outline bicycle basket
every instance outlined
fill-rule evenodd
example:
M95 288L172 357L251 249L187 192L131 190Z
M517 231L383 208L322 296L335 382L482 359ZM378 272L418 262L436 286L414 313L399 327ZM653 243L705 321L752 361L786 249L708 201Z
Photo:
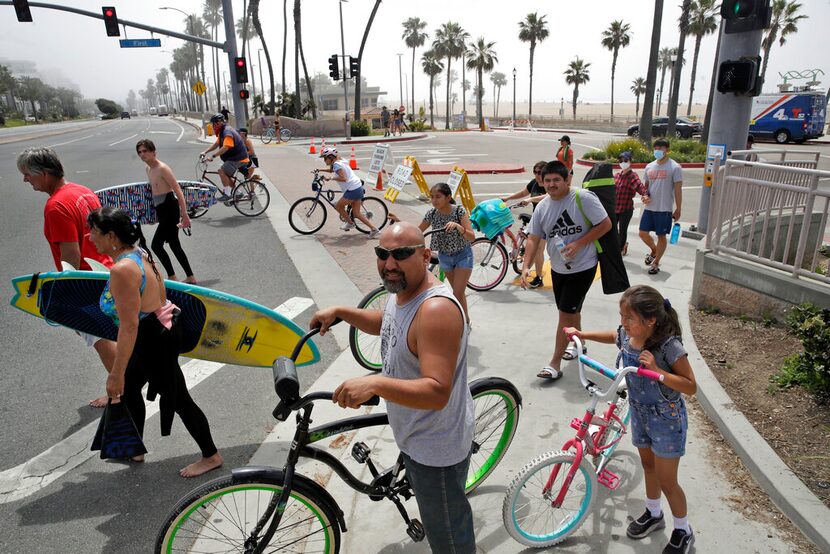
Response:
M313 192L314 191L318 191L320 188L320 186L318 182L317 181L313 181L311 187Z

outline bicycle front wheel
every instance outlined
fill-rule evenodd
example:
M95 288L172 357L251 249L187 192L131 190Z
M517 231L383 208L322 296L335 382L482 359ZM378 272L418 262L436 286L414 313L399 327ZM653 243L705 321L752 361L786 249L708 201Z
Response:
M272 141L275 136L275 132L273 128L268 128L270 129L265 130L261 136L261 140L264 144L268 144Z
M327 219L327 211L325 206L322 201L314 197L305 197L296 201L291 207L288 214L290 227L300 234L313 234L323 227Z
M255 538L252 532L267 511L270 501L281 494L283 485L258 478L232 480L230 475L206 483L195 489L182 499L170 513L157 536L155 552L161 554L180 552L209 552L214 553L247 552L250 544L256 545L264 530ZM340 531L336 517L328 503L320 500L315 492L298 479L294 484L278 528L268 545L267 552L291 552L338 553L340 544Z
M508 266L508 255L504 246L496 241L492 241L483 236L473 241L472 245L474 261L472 272L468 280L467 287L477 291L487 291L495 287L504 279Z
M380 371L382 367L381 350L381 340L379 336L365 333L356 327L352 326L349 331L349 341L351 351L355 359L362 367L374 371ZM379 310L384 312L389 293L382 285L367 294L360 302L357 307L361 309Z
M384 201L378 198L371 196L365 196L361 204L362 213L366 219L370 221L376 228L381 229L385 226L388 220L388 208ZM357 230L363 233L368 233L371 229L364 223L352 214L355 226Z
M285 142L290 141L293 136L293 132L289 129L285 128L281 128L280 133L280 139Z
M493 471L503 458L514 437L518 424L520 412L520 399L516 390L507 380L492 378L470 382L470 391L473 398L475 413L475 427L471 459L464 493L469 494L479 486Z
M578 529L590 512L595 496L597 482L593 467L586 457L582 459L567 490L561 506L555 508L552 503L559 495L567 475L575 463L574 452L554 451L537 457L522 468L509 486L502 507L503 522L510 535L523 545L540 548L554 545L564 540ZM559 470L550 488L546 490L546 486L554 470Z
M232 201L235 208L243 215L248 217L252 217L260 215L266 210L270 203L270 194L266 186L261 182L254 180L247 180L235 186L232 195Z

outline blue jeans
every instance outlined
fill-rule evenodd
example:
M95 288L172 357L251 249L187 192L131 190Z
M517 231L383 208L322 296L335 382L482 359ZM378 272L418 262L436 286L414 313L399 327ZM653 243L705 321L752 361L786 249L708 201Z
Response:
M428 541L433 554L475 554L476 550L472 511L465 493L465 486L470 459L470 455L458 464L446 467L436 467L419 464L403 453L407 476L413 488Z

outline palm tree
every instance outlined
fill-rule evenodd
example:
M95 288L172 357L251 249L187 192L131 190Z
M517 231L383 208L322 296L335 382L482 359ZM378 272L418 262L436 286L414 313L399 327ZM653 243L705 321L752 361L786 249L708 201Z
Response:
M652 115L657 72L663 8L663 0L655 0L655 4L652 28L652 33L648 66L646 80L646 90L643 105L642 114L639 125L639 136L641 141L650 145L652 133Z
M467 34L458 24L451 21L444 24L436 31L433 43L433 49L441 59L446 59L447 79L446 114L445 129L450 129L450 112L451 108L450 95L451 78L450 77L452 59L462 56L464 52L464 39Z
M672 67L671 57L675 49L668 47L663 47L659 52L658 66L661 71L660 87L657 94L657 104L656 115L660 115L662 101L663 97L664 85L666 71Z
M484 92L483 77L484 72L491 72L498 60L497 55L493 48L496 42L487 42L483 37L479 37L471 46L466 57L466 66L471 69L476 71L476 97L477 109L480 131L485 131L482 104L482 99Z
M424 72L430 79L430 99L429 103L430 119L430 126L434 128L434 114L433 109L434 103L433 96L435 78L443 71L444 67L440 57L436 54L434 50L429 50L424 52L421 59L421 65Z
M403 23L404 31L402 36L408 48L412 48L412 84L411 82L412 93L411 97L412 101L411 109L410 113L415 114L415 81L414 77L415 71L415 62L416 48L423 46L428 37L428 33L422 31L428 24L417 17L410 17Z
M534 54L537 43L544 41L549 35L549 31L545 19L546 15L538 16L537 11L526 15L525 20L519 22L520 31L519 38L522 42L526 42L530 43L529 73L529 104L528 117L532 116L532 95Z
M635 94L636 100L636 104L635 117L639 118L640 96L646 92L646 81L643 77L638 77L632 82L632 86L630 88L631 92Z
M579 85L589 82L590 78L588 70L591 64L585 62L577 56L574 60L569 63L568 68L564 73L566 77L566 83L574 85L572 103L573 117L576 118L577 101L579 94Z
M250 17L250 8L248 14L240 17L236 22L235 26L236 32L239 38L244 44L254 33L253 23Z
M288 27L287 18L287 0L283 0L283 15L284 23L283 46L282 61L281 76L282 80L281 87L281 98L283 98L287 95L286 88L286 65L287 43L287 31Z
M688 33L695 36L695 41L689 98L686 115L689 116L691 112L695 87L696 72L702 38L707 35L713 33L717 30L718 22L716 15L717 11L716 0L692 0L690 8L690 17L688 27Z
M797 13L802 7L801 3L790 0L773 0L771 7L772 13L771 21L770 25L766 31L762 44L764 55L763 63L761 73L761 81L764 81L771 49L777 38L781 47L786 43L786 37L798 31L797 25L799 21L808 17L807 15Z
M674 136L676 129L676 123L680 83L682 75L682 70L684 63L685 41L688 34L688 27L690 16L691 0L683 0L681 7L681 14L679 24L680 35L677 49L676 50L676 61L673 63L671 84L668 107L668 123L666 132L667 136Z
M621 20L615 20L610 24L609 28L603 31L601 44L613 53L611 73L611 121L613 121L614 115L614 94L615 72L619 49L629 46L631 36L629 33L630 29L630 25L625 23Z
M491 72L490 79L493 84L494 88L494 118L498 116L498 109L500 98L500 91L501 87L507 85L506 75L500 72Z
M270 89L270 100L265 113L273 114L275 107L275 86L273 69L269 51L263 35L261 21L259 15L260 0L250 0L249 9L253 26L261 42L263 51L265 54L268 69ZM265 96L265 91L261 91L263 100ZM286 85L283 82L283 87Z
M295 61L298 53L301 60L308 94L308 104L311 110L313 119L317 120L316 106L306 64L302 45L301 16L300 0L295 0L293 13L294 17L295 47ZM295 107L299 118L302 113L301 99L299 92L299 78L298 71L295 71L298 83L295 87L297 93L297 97L295 101Z
M358 64L359 68L362 66L362 57L371 27L376 14L382 0L376 0L375 4L373 8L365 28L358 54ZM361 94L362 79L360 74L361 70L359 69L358 74L354 76L355 80L355 105L354 109L355 115L355 120L360 120L360 116L361 102L360 98Z

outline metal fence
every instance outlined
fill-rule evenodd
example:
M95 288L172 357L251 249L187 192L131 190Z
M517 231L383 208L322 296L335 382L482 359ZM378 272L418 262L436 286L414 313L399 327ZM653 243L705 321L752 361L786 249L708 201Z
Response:
M830 206L830 172L817 169L819 156L817 152L774 150L733 151L723 166L716 163L714 184L712 190L706 246L718 254L730 255L788 272L795 278L803 277L830 284L830 276L816 272L820 257L819 252L827 229Z

